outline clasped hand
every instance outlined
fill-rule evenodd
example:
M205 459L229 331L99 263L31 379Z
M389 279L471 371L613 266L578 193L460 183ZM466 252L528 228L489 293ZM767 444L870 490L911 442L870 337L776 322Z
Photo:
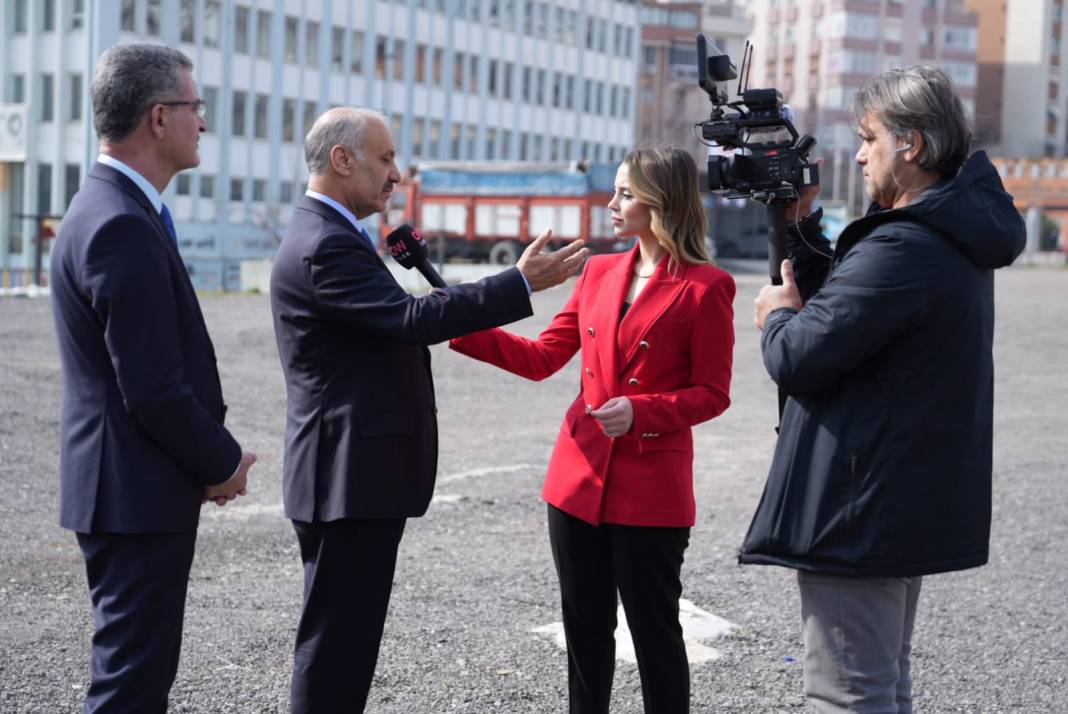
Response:
M206 487L203 494L202 503L212 500L219 506L223 506L237 497L247 495L247 475L251 466L256 462L257 458L254 453L242 453L237 472L232 478L220 484Z
M607 401L599 408L589 414L600 421L603 430L606 435L613 438L621 436L629 431L633 422L633 408L629 399L625 397L615 397Z

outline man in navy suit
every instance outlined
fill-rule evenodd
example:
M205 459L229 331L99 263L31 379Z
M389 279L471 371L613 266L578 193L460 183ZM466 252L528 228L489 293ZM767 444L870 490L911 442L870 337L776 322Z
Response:
M424 514L432 497L438 451L436 409L427 345L530 316L530 293L557 284L578 270L587 252L579 240L552 254L540 254L551 235L548 231L530 245L515 267L476 283L439 289L419 298L406 293L395 281L359 221L384 210L399 176L393 140L384 115L364 109L334 108L316 120L304 143L310 176L307 194L298 204L278 252L271 279L271 296L276 336L287 385L288 404L284 469L284 508L297 533L305 570L303 611L297 630L291 697L293 714L321 714L363 712L378 655L399 545L407 518Z
M51 264L53 310L64 377L60 460L61 482L60 525L75 532L85 560L96 629L92 643L91 680L84 712L166 712L168 693L178 667L185 599L201 503L210 499L221 505L245 492L246 475L256 456L243 451L223 425L225 410L213 347L177 245L173 221L160 195L176 172L198 166L197 140L206 127L188 57L168 47L134 43L114 46L100 57L91 86L94 125L100 141L100 156L70 206L57 239Z

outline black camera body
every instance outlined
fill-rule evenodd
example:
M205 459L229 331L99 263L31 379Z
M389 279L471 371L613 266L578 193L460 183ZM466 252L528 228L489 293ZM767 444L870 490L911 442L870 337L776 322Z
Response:
M713 107L710 119L699 123L702 138L706 144L733 151L731 155L710 155L708 159L708 185L710 191L724 194L728 198L751 198L767 203L795 200L801 187L819 184L818 166L807 159L816 141L809 135L799 135L784 107L781 93L774 88L746 89L739 91L740 101L729 102L724 83L739 76L729 57L721 52L702 34L697 36L699 85L709 94ZM752 46L747 43L743 63L743 75L747 75L752 62Z

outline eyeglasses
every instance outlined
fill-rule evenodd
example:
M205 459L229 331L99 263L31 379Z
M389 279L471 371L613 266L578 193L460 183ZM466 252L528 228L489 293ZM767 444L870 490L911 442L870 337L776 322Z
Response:
M199 99L194 100L168 101L155 102L157 104L168 106L190 106L198 116L203 117L206 115L206 104L205 100Z

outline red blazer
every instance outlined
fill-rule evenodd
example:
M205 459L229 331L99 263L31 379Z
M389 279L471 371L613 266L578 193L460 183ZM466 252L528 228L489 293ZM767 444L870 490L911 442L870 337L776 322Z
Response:
M621 322L620 315L637 256L637 247L629 253L591 257L567 304L535 341L494 329L451 340L450 348L530 379L541 380L561 369L581 347L582 373L581 391L566 413L548 469L542 495L549 504L592 524L687 527L695 523L692 469L693 449L691 427L723 412L728 406L734 337L732 303L736 288L730 274L709 265L681 266L674 275L666 268L669 260L661 260L655 272ZM634 417L630 433L610 439L590 412L617 395L630 398Z

